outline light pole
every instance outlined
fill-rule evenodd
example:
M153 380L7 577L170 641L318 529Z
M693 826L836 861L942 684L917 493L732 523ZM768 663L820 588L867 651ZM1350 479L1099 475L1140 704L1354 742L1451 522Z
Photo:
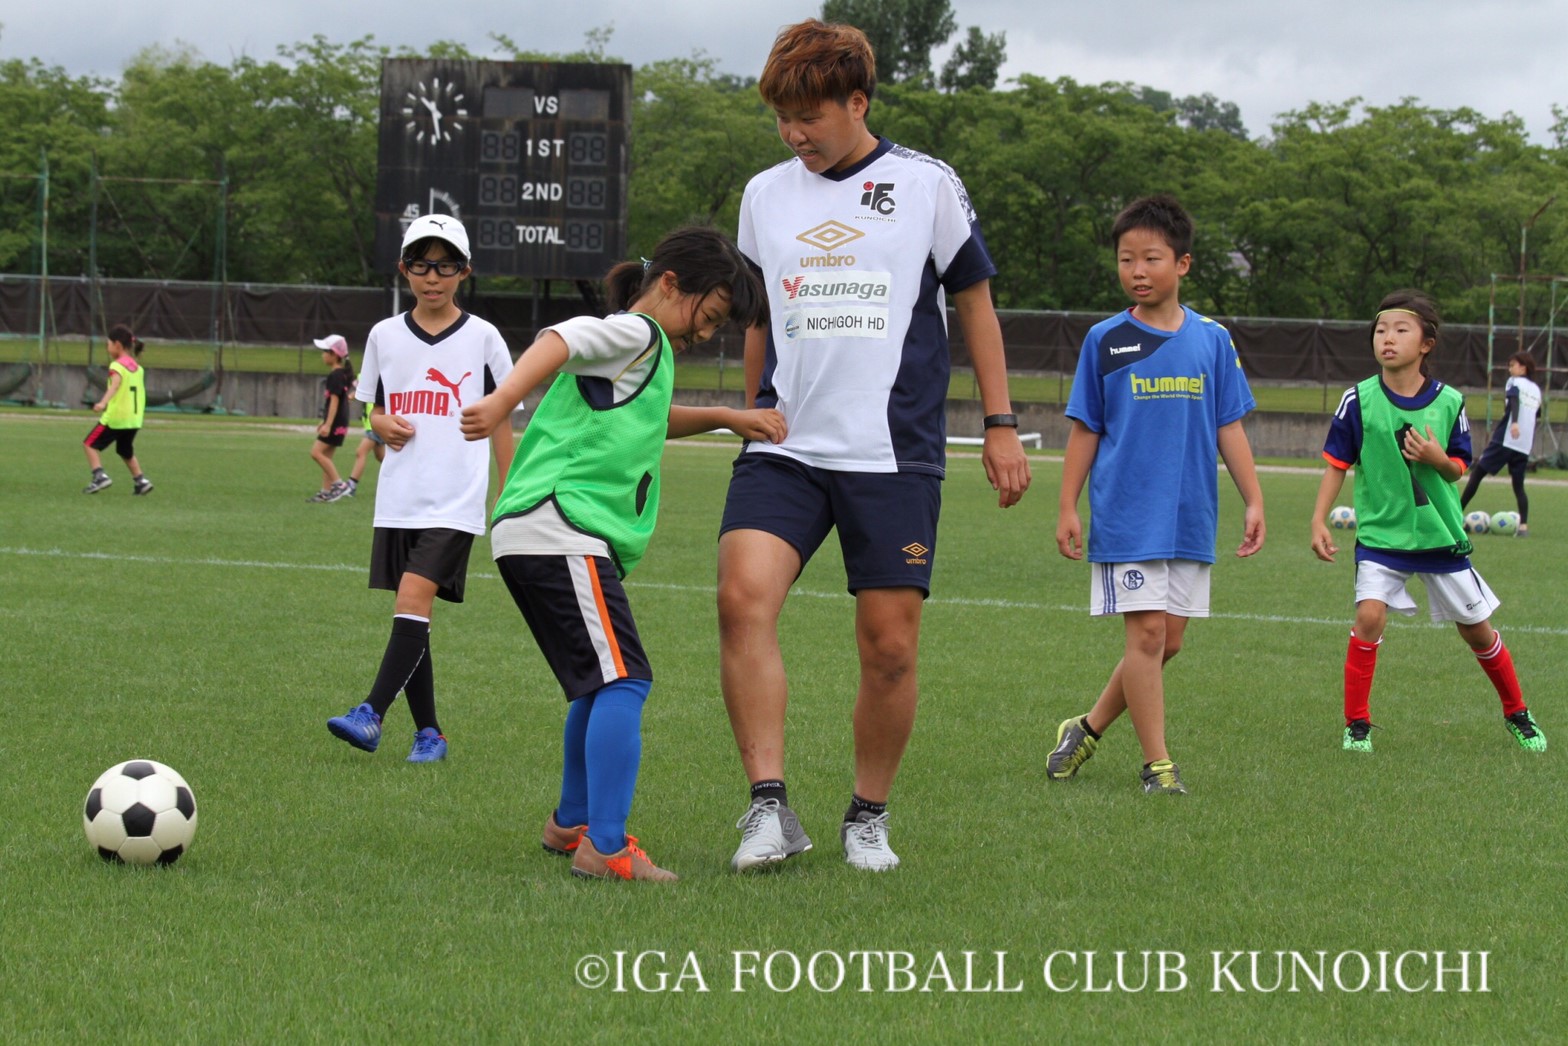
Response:
M1546 200L1522 225L1519 270L1519 292L1518 325L1516 352L1525 351L1524 338L1526 290L1527 281L1526 256L1527 234L1529 230L1540 216L1555 200L1555 195Z

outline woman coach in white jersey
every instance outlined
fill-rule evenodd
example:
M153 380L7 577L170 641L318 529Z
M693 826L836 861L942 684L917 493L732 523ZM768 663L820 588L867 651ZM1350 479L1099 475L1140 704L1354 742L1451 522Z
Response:
M808 20L780 32L758 85L794 158L752 178L743 198L737 245L763 276L769 294L770 326L748 332L745 356L748 406L777 408L788 421L788 436L778 444L748 443L735 464L721 529L718 570L722 689L751 792L732 866L737 871L766 867L812 847L790 806L784 781L785 672L777 635L780 610L795 579L829 532L836 528L856 609L856 639L861 668L854 715L855 790L839 831L848 864L865 870L891 870L899 860L889 845L886 803L913 725L917 699L916 664L922 603L929 590L945 461L945 404L950 370L945 295L952 295L987 416L983 461L1002 508L1018 502L1030 479L1010 405L1001 334L988 289L993 266L964 186L946 164L871 135L864 122L875 86L875 56L860 29Z

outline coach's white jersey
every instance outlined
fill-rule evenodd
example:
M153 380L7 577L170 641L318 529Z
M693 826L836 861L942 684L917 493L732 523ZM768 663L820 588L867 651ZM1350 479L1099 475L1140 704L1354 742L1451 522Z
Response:
M1542 400L1542 393L1539 385L1527 377L1510 375L1505 386L1505 395L1516 392L1518 401L1518 416L1505 427L1503 445L1510 449L1529 455L1533 450L1537 417ZM1516 438L1512 433L1512 426L1516 423L1520 432Z
M381 321L370 331L356 398L381 406L389 414L402 416L415 430L401 451L389 449L377 478L375 526L406 529L449 528L477 535L485 533L490 441L465 442L460 430L460 411L493 390L512 369L511 357L498 330L487 321L467 313L438 335L431 336L418 327L409 312Z
M828 470L876 472L910 471L943 474L945 463L945 406L950 368L944 292L957 292L995 274L967 193L954 171L938 160L879 139L877 149L848 171L814 174L794 158L754 177L745 190L739 219L738 246L760 269L768 290L771 322L757 405L777 407L788 421L788 437L781 443L750 442L747 452L783 454Z

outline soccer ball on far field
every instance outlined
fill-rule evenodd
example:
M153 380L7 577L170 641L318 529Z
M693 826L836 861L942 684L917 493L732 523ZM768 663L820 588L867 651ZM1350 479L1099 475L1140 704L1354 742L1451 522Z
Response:
M83 807L83 828L88 841L105 860L141 865L173 863L191 845L197 824L197 809L192 790L182 776L170 767L152 760L140 759L120 763L105 771L92 785Z
M1517 512L1509 511L1502 511L1491 516L1491 532L1503 536L1511 536L1517 533L1519 525L1519 517Z
M1328 518L1330 526L1336 529L1355 529L1357 522L1354 507L1340 505L1333 508L1329 514Z
M1463 527L1467 533L1475 535L1486 534L1490 529L1492 525L1491 517L1486 513L1481 511L1473 511L1464 516Z

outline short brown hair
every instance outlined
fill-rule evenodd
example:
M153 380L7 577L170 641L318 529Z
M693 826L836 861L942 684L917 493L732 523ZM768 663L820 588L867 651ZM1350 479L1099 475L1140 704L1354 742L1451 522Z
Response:
M1137 199L1128 204L1114 219L1112 231L1113 246L1119 248L1119 241L1124 234L1134 229L1143 229L1160 234L1172 249L1177 260L1191 253L1194 236L1194 224L1189 214L1174 196L1167 194L1156 194Z
M871 100L876 86L875 58L869 41L862 31L850 25L828 24L815 18L782 28L777 36L759 81L759 91L764 102L775 109L813 104L830 100L844 105L857 90Z

